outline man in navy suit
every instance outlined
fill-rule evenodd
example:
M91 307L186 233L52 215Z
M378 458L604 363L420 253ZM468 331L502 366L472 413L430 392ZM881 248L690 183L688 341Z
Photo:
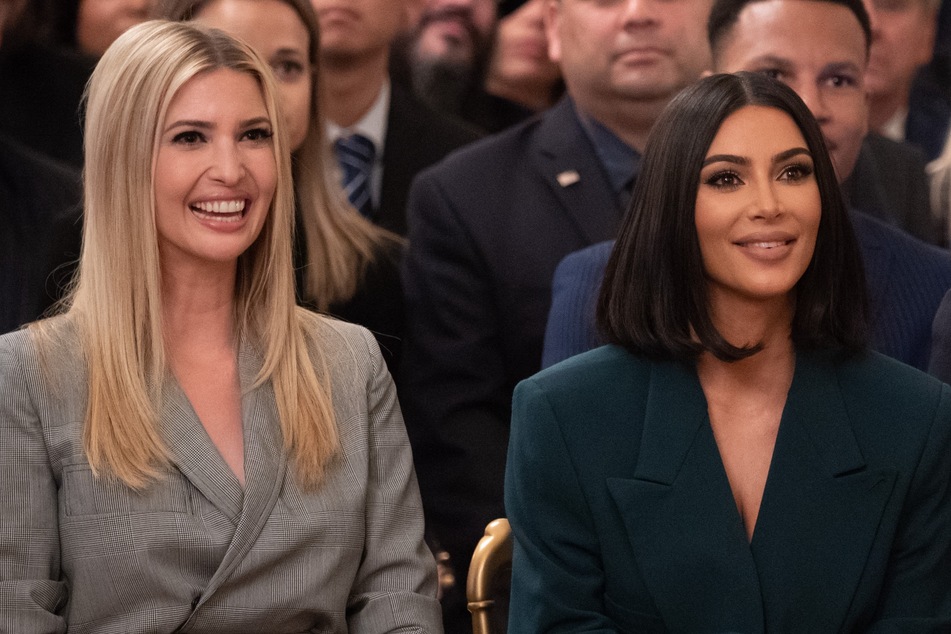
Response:
M851 174L861 151L867 114L863 80L869 42L868 18L860 0L717 0L711 13L710 30L714 68L722 72L749 70L766 72L789 84L803 98L821 125L841 182ZM851 216L863 255L872 306L873 346L881 352L921 369L927 369L931 343L931 323L944 293L951 285L951 256L855 209ZM546 366L598 345L594 325L594 302L611 246L603 244L569 256L559 266L554 279L553 302L546 335L544 361Z
M564 254L615 236L647 133L670 98L709 67L709 51L702 31L711 0L646 0L638 2L592 2L588 0L562 0L548 4L545 17L551 57L560 64L569 96L540 117L461 150L418 177L410 193L408 247L403 274L407 306L407 336L400 392L430 529L452 555L460 586L465 582L469 558L488 521L503 515L503 478L514 384L540 369L542 338L549 306L552 272ZM458 627L467 620L460 601L457 622L447 618L447 629Z

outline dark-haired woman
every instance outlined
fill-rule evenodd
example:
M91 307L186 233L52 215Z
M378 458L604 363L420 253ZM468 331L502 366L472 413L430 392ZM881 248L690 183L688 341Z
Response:
M515 393L505 501L516 539L510 631L741 632L946 631L951 619L951 391L936 380L866 349L865 293L860 259L818 126L793 92L765 77L743 74L708 77L676 98L652 131L631 209L608 266L599 307L599 323L611 345L580 355L521 383Z

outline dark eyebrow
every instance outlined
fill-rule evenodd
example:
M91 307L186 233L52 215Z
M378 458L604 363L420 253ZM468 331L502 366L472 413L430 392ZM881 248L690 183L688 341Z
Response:
M702 163L703 168L713 163L720 162L726 162L735 164L745 166L750 164L750 159L738 155L722 154L708 156ZM811 154L808 149L801 147L795 147L776 154L772 159L774 163L782 162L798 155L805 154L811 158Z
M795 156L801 155L805 155L811 158L811 153L807 148L799 147L795 147L776 154L773 159L774 164L785 161Z
M846 72L858 74L862 72L859 66L854 63L846 61L834 62L828 64L822 68L822 75Z
M748 158L735 155L723 154L718 154L716 155L712 155L706 158L703 162L702 167L705 167L710 164L717 162L727 162L745 166L751 162Z
M765 55L753 59L744 64L744 70L750 70L753 68L761 69L763 67L777 68L783 70L791 68L793 65L790 60L773 55Z
M289 47L283 47L275 51L274 55L279 56L283 55L304 56L305 58L306 54L305 53L295 48Z

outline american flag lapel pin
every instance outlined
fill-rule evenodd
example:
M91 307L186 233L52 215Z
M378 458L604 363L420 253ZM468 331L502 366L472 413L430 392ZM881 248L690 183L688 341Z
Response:
M568 187L580 181L580 176L578 172L574 170L568 170L557 174L556 179L560 186L564 188Z

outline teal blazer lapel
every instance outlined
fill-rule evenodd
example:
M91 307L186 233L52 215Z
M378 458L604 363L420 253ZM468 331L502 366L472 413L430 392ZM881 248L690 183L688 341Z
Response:
M751 633L764 631L762 596L756 568L707 417L706 401L693 367L680 364L656 362L652 369L640 449L633 479L611 478L607 484L625 525L638 564L651 595L668 628L673 631L735 631Z
M751 546L760 576L770 631L835 631L841 628L863 572L897 476L894 470L869 471L853 432L847 405L828 354L799 353L793 382L788 397Z

